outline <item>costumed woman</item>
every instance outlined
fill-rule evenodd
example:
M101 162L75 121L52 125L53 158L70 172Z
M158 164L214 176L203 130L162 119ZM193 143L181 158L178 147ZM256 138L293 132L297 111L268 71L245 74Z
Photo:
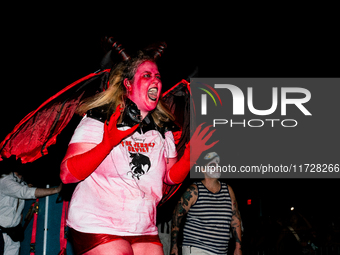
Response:
M210 127L206 127L201 132L201 125L197 128L186 148L183 156L177 162L177 154L173 135L171 131L173 124L173 116L160 99L162 87L161 77L157 65L152 57L141 54L139 56L119 64L111 71L108 89L84 101L77 109L78 114L86 114L77 127L70 142L66 155L61 164L61 171L60 175L63 183L79 183L76 188L71 199L67 223L71 230L73 245L76 254L156 254L163 254L162 245L159 239L156 224L156 207L162 196L163 182L171 185L180 183L184 180L195 161L203 151L212 147L216 142L206 145L213 132L208 132ZM195 149L190 160L190 147Z

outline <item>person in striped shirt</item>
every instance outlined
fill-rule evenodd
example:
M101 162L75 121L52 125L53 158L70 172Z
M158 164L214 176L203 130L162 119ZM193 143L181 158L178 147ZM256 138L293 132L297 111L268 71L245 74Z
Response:
M182 220L185 215L187 216L183 231L182 255L193 254L197 255L202 254L227 254L229 240L231 235L229 230L231 229L236 242L234 255L242 255L241 244L242 232L241 219L237 203L233 189L228 185L219 181L221 173L216 171L209 171L209 167L205 167L201 166L201 169L204 174L204 180L196 182L189 186L180 199L175 208L172 221L171 242L171 255L178 255L179 253L177 242ZM212 167L218 165L220 159L216 152L211 152L206 154L203 160L205 161L204 165Z

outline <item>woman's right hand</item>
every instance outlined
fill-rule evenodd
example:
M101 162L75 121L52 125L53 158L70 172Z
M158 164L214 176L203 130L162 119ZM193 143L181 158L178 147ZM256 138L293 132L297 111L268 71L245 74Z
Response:
M112 114L108 123L106 121L104 124L104 131L103 140L102 142L111 149L117 145L125 138L130 135L138 128L139 124L137 124L129 129L124 131L118 130L117 127L117 122L120 116L122 108L120 105L118 105L115 112Z

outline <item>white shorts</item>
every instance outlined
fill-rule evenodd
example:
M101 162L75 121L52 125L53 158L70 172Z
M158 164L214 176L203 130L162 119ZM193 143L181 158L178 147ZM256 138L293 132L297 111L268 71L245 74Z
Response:
M190 254L199 255L215 255L215 254L206 250L205 250L191 246L182 246L182 255L192 255Z

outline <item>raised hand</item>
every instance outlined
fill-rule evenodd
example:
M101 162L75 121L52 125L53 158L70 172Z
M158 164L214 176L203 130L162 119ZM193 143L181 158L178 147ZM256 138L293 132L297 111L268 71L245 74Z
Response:
M177 163L172 166L169 172L169 179L174 183L181 183L186 177L190 170L196 162L202 153L202 152L211 148L220 141L216 141L209 144L206 144L213 134L215 130L208 132L211 126L206 126L201 132L201 129L204 123L201 123L196 129L188 144L187 143L186 148L182 157Z
M118 105L115 112L111 115L109 122L104 124L104 128L103 143L111 149L121 142L124 138L130 135L138 128L138 124L127 130L123 131L117 129L117 122L120 116L121 112L122 109L120 105Z
M195 162L196 162L202 153L202 152L207 150L213 147L213 146L219 142L219 140L218 140L207 145L208 144L206 144L216 130L213 130L208 133L208 131L212 125L206 127L201 131L202 126L206 123L201 123L196 129L187 146L188 147L190 148L190 157L191 157L190 161Z

